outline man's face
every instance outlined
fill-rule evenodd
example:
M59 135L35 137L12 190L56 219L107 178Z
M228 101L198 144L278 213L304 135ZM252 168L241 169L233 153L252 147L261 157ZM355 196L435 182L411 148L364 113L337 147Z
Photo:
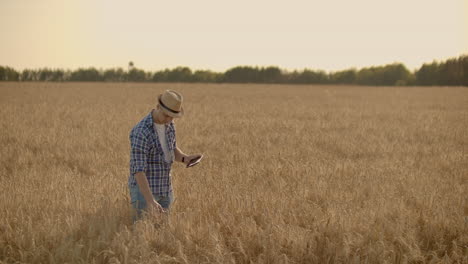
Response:
M163 111L159 105L157 107L157 113L156 115L157 123L164 124L169 124L174 118L168 115Z
M168 115L163 111L161 111L162 121L162 123L167 124L171 122L172 122L172 121L174 118Z

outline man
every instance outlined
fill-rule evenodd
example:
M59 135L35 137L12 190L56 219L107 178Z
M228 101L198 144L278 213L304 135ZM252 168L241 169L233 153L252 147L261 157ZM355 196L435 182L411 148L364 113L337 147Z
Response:
M130 153L130 173L128 183L131 199L132 206L136 209L138 219L143 211L154 213L158 213L167 211L173 201L173 196L171 180L171 166L174 161L181 162L188 165L191 160L203 156L201 155L187 155L178 148L176 144L176 135L173 119L182 117L184 113L182 105L183 98L181 94L175 91L169 90L158 96L158 103L156 109L154 109L145 117L131 130L130 137L131 150Z

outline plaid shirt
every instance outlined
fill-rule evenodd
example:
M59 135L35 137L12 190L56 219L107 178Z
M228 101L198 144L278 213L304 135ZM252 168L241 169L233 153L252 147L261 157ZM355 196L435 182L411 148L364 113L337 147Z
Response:
M168 147L171 154L171 162L167 163L164 158L164 154L160 142L159 138L153 127L153 121L151 111L147 116L140 121L131 131L130 136L130 143L131 147L130 156L130 173L128 183L131 186L138 185L134 176L136 172L145 172L152 194L156 196L168 196L171 191L172 193L171 174L171 168L174 158L174 150L176 147L175 127L173 122L167 125L166 126L166 135Z

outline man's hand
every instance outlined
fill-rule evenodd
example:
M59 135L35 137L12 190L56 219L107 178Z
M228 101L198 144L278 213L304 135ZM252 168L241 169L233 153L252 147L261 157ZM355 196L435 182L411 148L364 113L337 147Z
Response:
M184 163L186 165L187 165L191 162L190 161L196 158L202 157L202 154L196 154L192 155L186 155L184 158L183 164Z
M165 212L165 211L162 207L154 198L150 190L148 181L144 172L139 172L135 174L135 178L142 194L147 204L147 209L149 213L158 215L159 214Z
M165 211L163 207L155 200L154 199L149 203L148 208L148 210L150 213L155 214L165 213Z

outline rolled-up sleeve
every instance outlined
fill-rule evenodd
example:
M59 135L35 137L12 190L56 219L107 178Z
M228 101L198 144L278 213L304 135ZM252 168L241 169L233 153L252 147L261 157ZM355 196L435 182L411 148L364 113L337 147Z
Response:
M172 149L175 149L177 146L177 142L175 132L174 135L173 145Z
M148 144L147 139L144 135L140 134L135 134L130 136L131 153L130 162L131 174L134 175L138 172L146 172L147 168L147 164Z
M173 150L177 147L176 136L176 132L175 125L176 124L172 123L171 124L168 135L167 135L170 141L171 146L170 147L171 150Z

